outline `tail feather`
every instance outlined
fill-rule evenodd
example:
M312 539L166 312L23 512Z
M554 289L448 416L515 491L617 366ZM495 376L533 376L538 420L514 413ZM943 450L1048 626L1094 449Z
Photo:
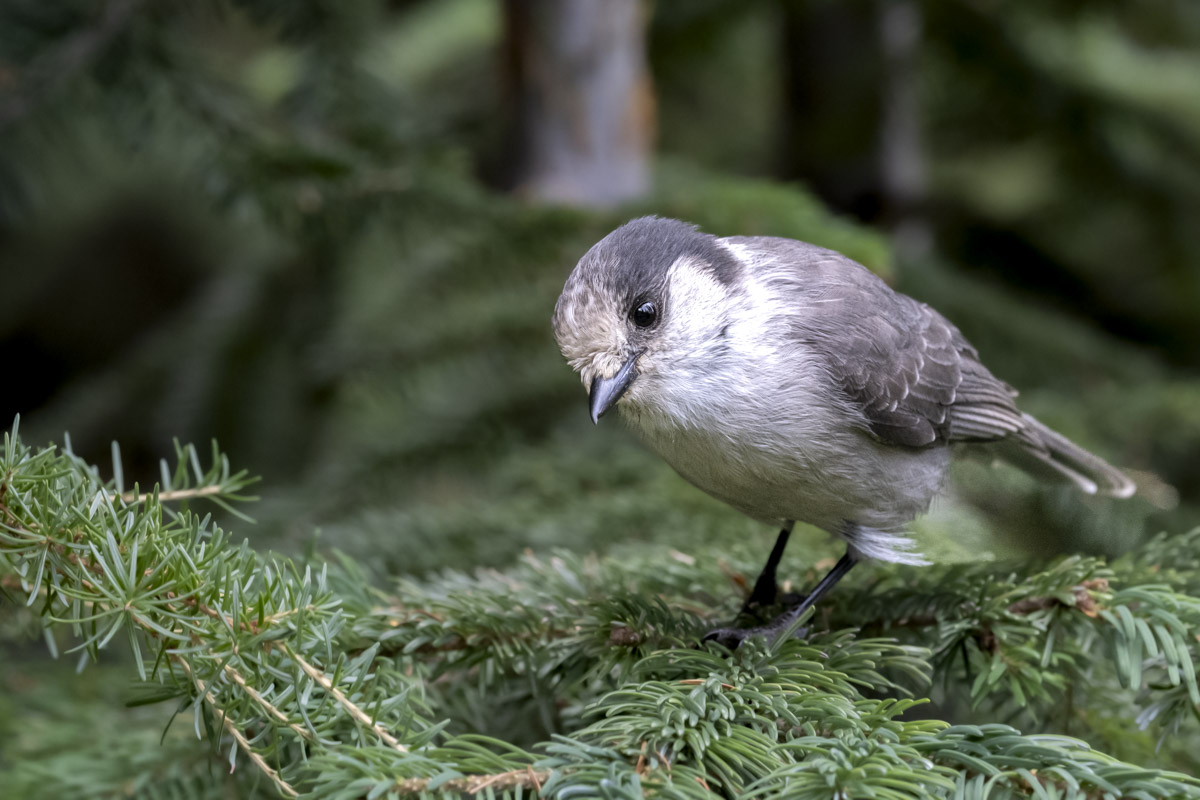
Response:
M1088 494L1099 494L1128 499L1136 490L1136 485L1123 473L1100 458L1080 447L1027 414L1022 414L1025 425L1019 434L1005 441L999 453L1004 459L1037 477L1067 479Z

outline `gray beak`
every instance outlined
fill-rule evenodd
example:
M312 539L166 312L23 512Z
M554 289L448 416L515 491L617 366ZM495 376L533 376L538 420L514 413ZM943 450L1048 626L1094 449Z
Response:
M595 424L618 401L637 376L636 363L641 353L637 353L626 362L612 378L597 377L592 382L589 395L589 403L591 419Z

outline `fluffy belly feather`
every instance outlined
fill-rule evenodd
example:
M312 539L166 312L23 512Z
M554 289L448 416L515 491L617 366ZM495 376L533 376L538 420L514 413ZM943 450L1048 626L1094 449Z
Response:
M797 431L771 431L757 440L744 432L762 430L762 426L709 424L697 427L656 424L642 417L633 424L644 442L690 483L755 519L776 524L788 519L812 524L842 536L848 523L882 531L896 531L926 510L946 471L950 454L944 446L919 451L884 447L850 426L823 426L824 438L818 441ZM780 449L781 440L789 445Z

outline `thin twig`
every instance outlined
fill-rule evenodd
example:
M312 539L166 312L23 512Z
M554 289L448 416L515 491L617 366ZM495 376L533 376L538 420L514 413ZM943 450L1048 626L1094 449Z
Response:
M171 501L189 499L220 494L224 488L218 484L207 485L207 486L176 490L160 491L157 496L160 501ZM118 497L126 503L143 502L155 496L153 492L136 494L132 492L112 496Z
M251 697L258 703L261 708L302 738L310 741L315 738L311 732L297 724L290 721L283 712L263 697L257 690L252 687L238 671L227 663L223 669L229 677Z
M227 663L224 669L233 681L240 687L269 715L273 717L302 738L311 741L314 737L310 731L289 720L287 716L252 687L239 672ZM212 618L225 620L231 627L235 626L234 621L189 596L183 603ZM81 557L72 552L66 555L69 562L87 571L102 573L101 568L85 556ZM16 575L6 574L0 575L0 588L13 589L23 589L22 582ZM153 638L160 638L159 632L148 622L135 613L131 613L130 618ZM80 579L82 585L93 590L95 585L86 579ZM42 595L48 591L45 586L35 588L35 593ZM177 654L172 654L172 658L185 666L191 675L190 670ZM293 610L272 615L271 619L284 617ZM254 633L258 633L258 627L251 622L250 630ZM47 535L46 542L52 546L52 540ZM167 592L168 597L174 597L173 593ZM244 624L239 627L248 629ZM168 608L175 609L169 603Z
M306 674L320 685L357 721L364 725L368 726L389 746L401 753L408 753L409 749L388 732L382 725L375 721L341 692L322 671L313 666L291 648L285 645L284 650Z
M703 685L706 681L706 679L694 678L696 679L684 679L677 681L681 685L687 685L694 686ZM734 690L738 687L728 683L723 682L719 685L724 689L729 690Z
M239 622L200 602L194 597L187 597L182 600L183 605L193 608L210 618L223 621L231 629L237 629L248 632L255 636L261 632L256 622L252 621L245 623ZM167 597L173 600L177 595L173 592L167 592ZM173 606L168 605L170 609L175 610Z
M64 39L59 47L42 55L19 74L20 86L9 94L0 105L0 131L26 116L40 102L44 102L54 91L92 63L125 29L138 4L137 0L110 0L101 10L95 23Z
M1107 592L1109 588L1107 579L1096 578L1083 581L1072 589L1074 604L1065 603L1056 596L1045 596L1027 597L1010 604L1007 609L1009 613L1021 616L1027 616L1037 612L1054 608L1063 608L1074 609L1094 619L1101 608L1093 594ZM917 629L932 627L943 621L934 613L926 613L900 617L895 619L878 618L858 623L858 627L863 630L904 628Z
M297 724L290 721L286 715L263 696L247 682L240 672L227 663L224 667L224 672L241 688L269 715L273 717L302 738L310 741L315 738L311 732ZM136 614L131 614L131 619L153 638L160 639L159 633L146 621ZM186 661L177 653L170 653L170 658L183 666L190 676L192 671Z
M249 742L237 728L232 719L224 711L217 702L210 689L195 676L191 668L182 657L172 653L171 658L182 666L204 699L217 715L221 717L224 726L247 756L279 789L285 796L297 798L301 795L271 767L260 754L253 749Z
M507 790L516 788L535 789L540 792L542 784L550 778L550 770L536 771L529 767L490 775L472 775L438 782L438 792L476 795L487 789ZM396 782L396 787L401 793L418 795L426 792L432 779L412 778Z

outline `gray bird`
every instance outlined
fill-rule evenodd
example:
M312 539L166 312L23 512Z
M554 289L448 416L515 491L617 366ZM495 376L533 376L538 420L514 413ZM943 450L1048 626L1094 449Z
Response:
M795 520L810 523L846 541L846 554L802 601L768 625L743 631L720 629L709 636L734 646L748 635L779 632L798 618L861 559L926 564L904 531L917 514L924 513L943 482L955 444L989 452L1041 478L1070 482L1086 493L1129 497L1136 487L1124 474L1016 408L1012 387L992 375L957 328L932 308L893 290L866 268L838 253L799 241L772 237L715 237L677 220L645 216L623 225L589 249L572 272L555 307L553 326L560 349L587 389L593 422L615 405L646 445L695 486L753 518L783 528L745 608L776 602L776 568Z

